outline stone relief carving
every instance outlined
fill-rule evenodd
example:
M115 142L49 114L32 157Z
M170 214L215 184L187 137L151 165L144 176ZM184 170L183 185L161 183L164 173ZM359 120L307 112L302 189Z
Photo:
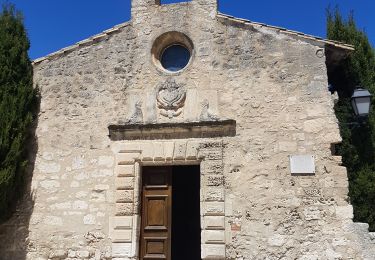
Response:
M186 94L186 90L183 84L177 84L174 79L169 78L163 83L159 86L156 98L157 100L157 105L160 110L160 114L171 119L178 116L182 113L183 106L185 105Z
M142 102L143 101L138 100L134 105L134 107L129 117L125 120L120 120L119 123L122 124L139 124L143 122Z
M202 111L199 119L202 121L215 121L219 120L219 117L212 112L209 108L209 102L206 98L202 103Z

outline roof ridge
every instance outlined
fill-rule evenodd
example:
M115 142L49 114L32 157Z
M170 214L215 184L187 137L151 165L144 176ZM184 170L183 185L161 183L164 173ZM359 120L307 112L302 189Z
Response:
M327 44L332 46L350 51L354 51L354 46L349 44L346 44L342 42L331 40L316 36L307 34L300 32L292 30L291 30L281 27L270 25L264 23L256 22L251 21L246 19L240 18L218 12L218 17L245 24L248 24L272 29L277 30L282 33L302 38L306 40L312 40L321 43Z
M88 46L94 43L96 43L106 38L110 35L117 32L126 27L132 22L130 21L126 21L128 22L121 23L101 32L90 37L82 40L74 44L63 48L47 55L33 60L31 65L35 65L40 63L43 61L52 59L60 56L64 54L69 53L81 47Z

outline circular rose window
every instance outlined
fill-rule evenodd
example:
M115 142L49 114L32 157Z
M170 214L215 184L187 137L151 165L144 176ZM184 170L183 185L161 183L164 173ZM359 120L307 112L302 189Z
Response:
M178 73L182 71L187 68L192 59L194 51L193 44L191 40L184 34L180 32L173 31L162 34L158 37L154 42L153 46L151 50L152 59L157 68L161 71L165 73Z
M185 47L181 45L177 44L175 44L166 48L165 48L161 55L160 60L160 62L163 68L167 70L172 72L176 72L181 70L187 66L190 60L191 55L189 50Z

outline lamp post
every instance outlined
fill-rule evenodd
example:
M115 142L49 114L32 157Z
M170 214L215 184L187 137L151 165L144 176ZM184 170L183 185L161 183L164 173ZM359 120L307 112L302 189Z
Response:
M351 98L351 104L353 108L355 115L360 119L366 118L369 115L371 103L371 98L372 96L369 91L360 87L357 87L354 91L354 92Z

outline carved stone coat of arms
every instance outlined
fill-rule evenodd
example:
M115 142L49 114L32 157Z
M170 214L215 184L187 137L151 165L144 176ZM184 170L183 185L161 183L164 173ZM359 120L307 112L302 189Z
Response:
M183 107L185 103L186 96L186 92L185 88L183 84L177 84L175 80L170 78L165 82L160 85L158 89L156 98L157 100L157 105L160 110L160 114L171 119L171 118L179 116L182 112Z

